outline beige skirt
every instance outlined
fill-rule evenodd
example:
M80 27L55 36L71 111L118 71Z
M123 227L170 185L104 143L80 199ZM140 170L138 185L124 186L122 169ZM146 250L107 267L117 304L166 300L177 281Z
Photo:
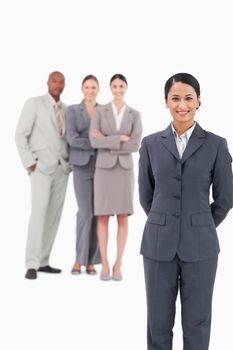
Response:
M121 167L118 162L113 168L105 169L107 168L96 168L94 178L94 215L105 215L126 214L130 215L133 214L133 201L134 179L133 169L126 169Z

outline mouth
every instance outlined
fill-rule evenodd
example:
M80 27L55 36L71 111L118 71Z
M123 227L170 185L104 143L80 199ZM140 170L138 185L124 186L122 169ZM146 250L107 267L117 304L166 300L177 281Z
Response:
M176 111L177 114L182 117L186 116L189 112L189 110L187 111Z

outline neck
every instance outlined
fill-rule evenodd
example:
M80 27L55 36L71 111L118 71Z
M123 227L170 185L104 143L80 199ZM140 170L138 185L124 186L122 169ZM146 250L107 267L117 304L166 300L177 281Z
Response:
M124 101L122 100L113 100L113 102L117 109L121 109L124 105Z
M189 129L194 125L194 120L193 120L191 121L190 121L186 123L180 123L176 121L173 122L173 125L176 131L179 136L186 132Z
M60 99L60 95L58 96L59 95L54 95L49 92L49 93L56 102L58 102Z
M96 103L96 100L90 100L92 101L86 100L84 98L84 103L86 107L95 107Z

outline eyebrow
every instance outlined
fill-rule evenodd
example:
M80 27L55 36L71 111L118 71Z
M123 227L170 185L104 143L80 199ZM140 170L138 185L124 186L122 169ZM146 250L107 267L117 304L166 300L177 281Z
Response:
M177 94L172 94L172 97L179 97L181 95ZM186 97L189 96L194 96L192 95L194 94L190 93L185 95Z

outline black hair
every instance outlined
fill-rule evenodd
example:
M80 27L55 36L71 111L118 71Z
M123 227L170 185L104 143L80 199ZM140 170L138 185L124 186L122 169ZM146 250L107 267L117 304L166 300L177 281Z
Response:
M127 86L128 84L127 80L124 75L118 73L118 74L113 75L111 79L110 80L110 86L111 84L115 79L119 79L123 81Z
M186 73L177 73L169 78L166 83L164 89L165 96L165 100L167 100L168 94L171 88L175 82L179 82L190 85L195 91L197 95L197 97L200 97L200 86L198 81L195 77L190 74Z
M98 80L94 75L90 74L88 75L84 78L82 82L82 87L86 81L89 80L94 80L97 84L99 87L99 83Z

